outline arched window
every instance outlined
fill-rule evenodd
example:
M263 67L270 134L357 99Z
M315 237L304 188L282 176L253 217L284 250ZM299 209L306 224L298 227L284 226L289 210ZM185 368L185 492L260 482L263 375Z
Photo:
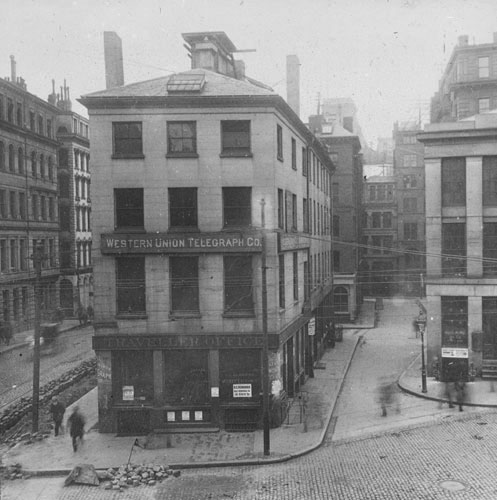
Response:
M21 127L23 126L22 111L22 107L19 103L17 106L17 124L20 128Z
M334 308L336 313L348 313L348 290L344 287L338 287L334 289L333 296Z
M31 154L31 164L32 176L35 177L37 176L37 166L36 157L36 153L33 151Z
M11 172L15 172L15 158L14 147L11 143L9 146L9 169Z
M23 150L24 149L20 148L18 150L18 171L20 174L24 174L24 161Z

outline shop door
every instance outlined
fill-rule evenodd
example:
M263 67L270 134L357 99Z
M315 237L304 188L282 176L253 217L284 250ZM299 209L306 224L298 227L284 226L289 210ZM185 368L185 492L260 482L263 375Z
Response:
M493 360L497 359L497 297L483 297L482 303L483 327L483 334L482 351L483 359L488 359Z

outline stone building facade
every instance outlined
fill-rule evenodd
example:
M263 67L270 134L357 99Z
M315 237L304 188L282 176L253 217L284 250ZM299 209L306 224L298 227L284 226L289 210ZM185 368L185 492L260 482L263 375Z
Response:
M269 371L272 425L278 425L284 415L283 399L296 396L324 347L324 332L331 319L332 274L330 237L331 177L333 166L326 151L282 98L266 86L245 76L243 65L233 61L234 44L223 32L184 34L192 56L192 70L142 83L126 85L83 96L80 101L90 110L92 163L100 166L92 172L95 297L95 335L92 342L98 358L99 426L100 432L148 432L153 429L223 427L229 429L250 429L260 425L261 409L263 336L267 333L269 345Z

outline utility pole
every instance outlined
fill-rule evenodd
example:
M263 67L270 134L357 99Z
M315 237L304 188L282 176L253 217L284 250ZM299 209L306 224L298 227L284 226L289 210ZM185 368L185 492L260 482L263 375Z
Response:
M34 342L33 369L33 384L32 407L32 433L38 432L39 408L40 365L40 345L41 323L41 271L43 256L43 248L40 241L37 241L34 249L32 258L34 263L35 273L35 285L34 289L35 307Z
M263 371L262 375L263 395L263 440L264 456L270 456L270 440L269 417L269 348L268 344L267 305L267 291L266 242L265 219L265 200L262 198L261 203L262 248L261 262L262 266L262 314L263 336L263 358L262 363Z

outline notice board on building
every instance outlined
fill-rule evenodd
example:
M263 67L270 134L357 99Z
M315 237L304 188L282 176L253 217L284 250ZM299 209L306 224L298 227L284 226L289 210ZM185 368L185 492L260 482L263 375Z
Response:
M134 399L134 386L123 386L122 389L122 397L123 401L133 401Z
M252 384L233 384L233 397L236 398L251 398L252 396Z

